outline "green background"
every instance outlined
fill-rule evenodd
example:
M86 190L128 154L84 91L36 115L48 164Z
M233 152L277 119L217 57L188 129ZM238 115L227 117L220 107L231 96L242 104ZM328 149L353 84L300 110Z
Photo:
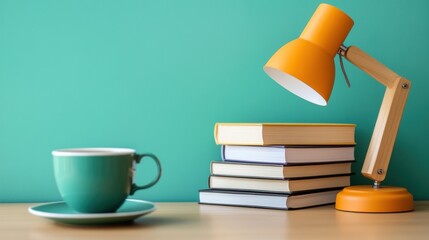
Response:
M279 47L298 36L321 1L281 0L224 0L138 1L42 0L36 1L0 0L0 202L56 201L61 200L54 180L51 150L72 147L126 147L157 154L163 163L164 174L160 182L153 188L139 192L134 197L154 201L198 201L198 189L206 188L210 161L220 159L220 147L214 144L213 127L216 122L325 122L357 124L356 135L356 162L353 167L357 174L352 178L353 184L371 183L360 176L360 170L372 132L385 88L348 62L345 66L352 84L351 90L346 87L337 59L336 82L328 107L314 105L293 95L276 84L262 70L263 65ZM354 18L355 24L344 44L358 46L413 83L398 135L385 184L407 187L416 199L429 199L426 180L429 168L427 138L429 131L429 63L429 1L375 1L371 0L345 1L326 1L338 7ZM155 167L149 161L139 166L136 181L141 183L149 180L154 174Z

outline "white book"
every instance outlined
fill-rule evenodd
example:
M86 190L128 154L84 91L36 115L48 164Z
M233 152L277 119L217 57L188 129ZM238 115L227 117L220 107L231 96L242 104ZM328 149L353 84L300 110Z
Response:
M229 145L222 145L222 160L227 161L249 162L254 163L259 163L290 164L303 164L318 163L335 162L354 161L354 146L251 146Z

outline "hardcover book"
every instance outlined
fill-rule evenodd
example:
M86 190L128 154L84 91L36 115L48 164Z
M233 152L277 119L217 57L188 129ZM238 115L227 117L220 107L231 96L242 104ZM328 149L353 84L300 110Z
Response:
M335 202L336 195L341 189L322 191L291 195L285 194L279 194L255 192L250 192L230 191L207 189L209 190L200 190L199 195L200 203L203 204L226 205L231 206L254 207L261 208L284 209L284 210L291 209L295 209L331 204Z
M333 162L352 161L355 159L354 154L354 146L251 146L229 145L223 145L221 149L222 160L227 161L252 162L257 163L291 164L301 164L316 163Z
M270 145L355 145L355 124L331 124L305 123L301 124L297 123L217 123L216 122L214 132L216 144L231 145L257 145L261 146Z
M232 177L211 175L209 178L209 189L219 189L228 190L245 191L268 192L272 192L289 194L299 192L333 188L345 187L350 185L350 175L342 176L335 176L311 178L287 179L268 179L256 178L236 177Z
M332 175L340 175L351 174L351 162L317 164L301 165L284 165L243 163L223 162L211 162L211 174L221 176L243 177L254 178L281 179L285 179L309 177L316 177Z

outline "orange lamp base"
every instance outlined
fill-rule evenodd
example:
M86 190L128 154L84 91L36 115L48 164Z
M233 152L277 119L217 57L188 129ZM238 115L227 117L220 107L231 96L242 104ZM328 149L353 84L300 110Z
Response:
M414 208L413 197L405 188L384 186L378 188L374 188L368 185L369 186L352 186L344 188L336 197L336 203L335 208L338 210L354 212L381 213L388 213L412 211Z

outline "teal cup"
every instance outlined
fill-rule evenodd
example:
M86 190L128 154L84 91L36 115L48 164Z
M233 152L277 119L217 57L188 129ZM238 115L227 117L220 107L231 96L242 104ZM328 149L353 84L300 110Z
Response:
M133 195L136 191L149 188L156 184L160 179L162 170L159 159L153 154L137 154L134 149L118 148L81 148L77 149L66 149L56 150L52 152L53 158L55 178L59 191L64 200L69 207L78 212L85 213L108 213L115 212L124 202L129 195ZM133 182L136 164L140 163L143 158L151 159L156 162L157 170L156 177L150 182L144 185L140 186Z

